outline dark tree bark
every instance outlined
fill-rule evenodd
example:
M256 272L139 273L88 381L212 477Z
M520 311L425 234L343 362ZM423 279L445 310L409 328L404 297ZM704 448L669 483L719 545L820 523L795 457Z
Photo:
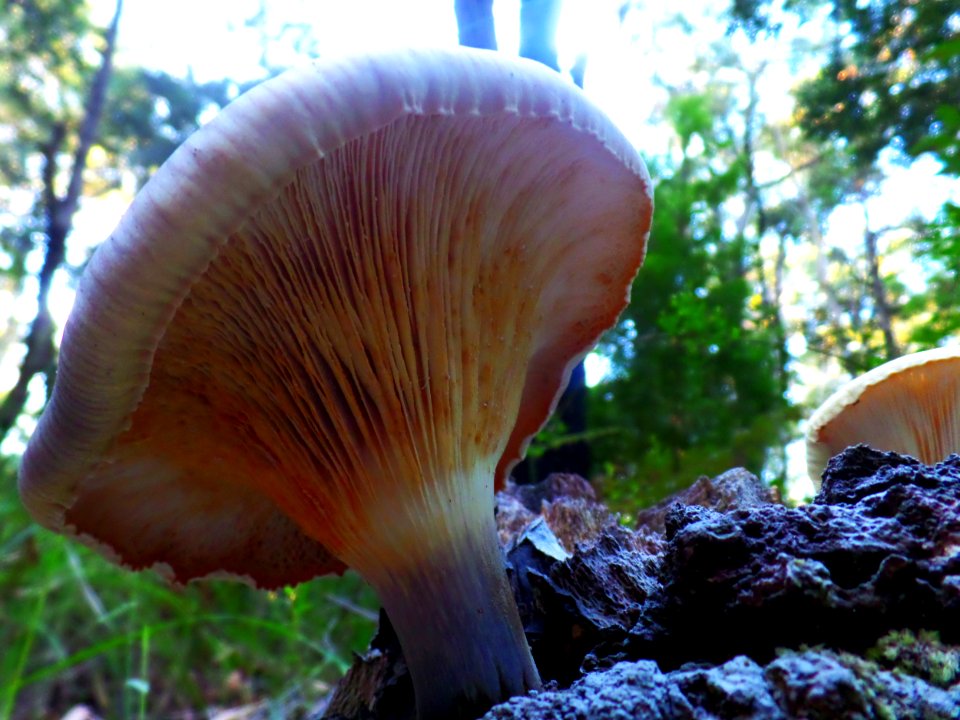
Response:
M0 405L0 438L4 437L14 425L26 402L30 380L38 374L46 374L49 391L55 378L56 354L53 341L54 329L49 307L49 293L55 271L64 263L66 239L71 229L74 215L78 207L83 185L83 176L89 152L96 138L105 103L110 78L119 22L122 10L122 0L118 0L114 16L107 30L101 64L92 81L73 156L69 182L65 194L57 196L54 183L60 169L58 163L66 138L66 127L61 124L54 125L49 139L43 148L44 164L42 173L43 189L42 199L46 230L46 253L39 273L38 310L24 341L27 351L21 365L17 382Z
M548 450L535 460L526 459L517 465L512 472L513 481L524 484L539 482L554 473L570 473L589 478L591 455L589 444L586 440L580 439L573 442L568 442ZM555 414L563 423L568 435L582 436L587 430L586 412L587 394L584 363L580 362L572 370L570 381L559 402Z
M455 10L458 27L459 45L484 49L497 50L497 44L493 14L493 0L455 0Z
M893 327L893 321L894 311L887 297L887 291L880 273L880 258L878 252L878 243L880 232L871 230L869 226L869 219L866 208L866 197L862 197L861 202L864 212L865 227L864 232L864 246L868 269L868 291L872 299L875 321L879 326L883 335L885 359L889 361L900 356L902 351L897 341Z

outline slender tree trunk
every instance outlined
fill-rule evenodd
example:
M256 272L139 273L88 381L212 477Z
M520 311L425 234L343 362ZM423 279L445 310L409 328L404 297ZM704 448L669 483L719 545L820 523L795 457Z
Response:
M902 351L896 339L893 329L893 311L888 300L886 288L880 273L878 247L878 233L869 228L869 219L866 208L866 197L861 200L864 211L865 227L864 232L864 245L868 271L868 287L872 302L875 321L880 328L884 338L884 349L887 361L897 358L901 355Z
M560 14L561 4L560 0L522 0L520 11L520 56L536 60L553 69L559 71L556 43L556 33Z
M825 323L835 326L840 326L844 311L836 296L828 277L829 252L822 230L821 221L806 190L794 170L799 169L795 167L789 174L796 191L796 201L806 223L806 234L810 239L815 250L814 277L825 298L826 316ZM774 137L780 157L786 157L786 142L780 130L774 127ZM812 163L805 163L800 167L807 167Z
M107 90L112 72L112 64L123 0L118 0L113 18L107 30L101 64L91 83L73 157L67 189L61 197L57 195L54 184L60 169L58 163L66 138L66 128L61 124L54 125L48 142L43 147L44 164L42 173L43 187L42 199L46 230L46 250L43 264L38 275L38 310L24 341L27 351L21 364L17 382L0 405L0 438L4 437L15 424L26 403L30 381L38 374L46 375L49 394L55 378L56 354L53 341L54 329L49 307L49 293L55 272L62 265L65 255L66 243L83 189L83 174L86 167L89 152L96 138L106 98Z
M497 44L493 12L493 0L455 0L455 10L458 27L459 45L484 49L497 50Z
M755 217L756 246L753 253L756 260L756 268L761 285L761 290L766 314L772 326L777 347L777 380L781 394L785 394L789 388L788 363L790 359L787 344L786 323L783 316L782 295L782 280L785 264L786 245L783 236L779 237L778 250L772 278L768 278L764 268L764 262L760 252L760 243L770 226L767 211L756 175L756 134L759 101L758 82L766 68L765 61L758 68L746 71L749 99L744 118L743 152L746 162L747 195Z

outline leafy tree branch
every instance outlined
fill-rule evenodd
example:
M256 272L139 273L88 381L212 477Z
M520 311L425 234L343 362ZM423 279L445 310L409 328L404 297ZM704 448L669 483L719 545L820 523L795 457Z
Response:
M66 140L67 131L64 123L54 123L48 140L43 146L42 197L45 224L46 246L44 261L38 275L37 312L25 339L26 353L20 367L18 380L0 405L0 437L5 436L14 425L27 401L29 383L38 374L45 374L50 388L55 376L56 355L53 342L54 330L49 305L49 293L55 272L62 265L66 250L66 240L71 230L83 188L83 178L90 150L96 139L106 100L112 69L118 29L123 0L118 0L113 18L106 32L101 62L91 84L78 134L66 190L58 196L55 185L59 170L59 158Z

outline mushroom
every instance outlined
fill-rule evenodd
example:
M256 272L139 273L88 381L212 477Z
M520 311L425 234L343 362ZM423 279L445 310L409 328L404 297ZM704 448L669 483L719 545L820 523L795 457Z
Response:
M906 355L879 366L845 384L824 402L810 419L807 432L807 460L809 477L818 484L829 459L847 447L862 443L879 450L911 455L927 464L933 464L960 450L960 346L952 346Z
M326 62L287 72L242 96L186 142L152 178L86 268L64 335L56 390L22 459L20 489L25 505L42 525L87 543L132 569L153 568L176 582L227 575L269 589L352 567L376 589L404 649L420 719L474 717L494 703L540 686L502 561L494 523L494 494L554 407L573 367L626 305L631 281L642 262L652 211L650 179L636 151L605 116L561 76L529 61L463 49L397 52Z

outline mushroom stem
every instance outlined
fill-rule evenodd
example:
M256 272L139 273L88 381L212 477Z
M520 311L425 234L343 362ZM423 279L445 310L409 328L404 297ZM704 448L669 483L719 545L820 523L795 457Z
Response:
M380 578L373 581L400 642L413 681L418 720L471 720L480 716L493 705L542 686L527 644L513 593L508 581L492 514L489 521L472 533L473 537L460 539L453 545L442 544L428 562L419 562L402 577Z

